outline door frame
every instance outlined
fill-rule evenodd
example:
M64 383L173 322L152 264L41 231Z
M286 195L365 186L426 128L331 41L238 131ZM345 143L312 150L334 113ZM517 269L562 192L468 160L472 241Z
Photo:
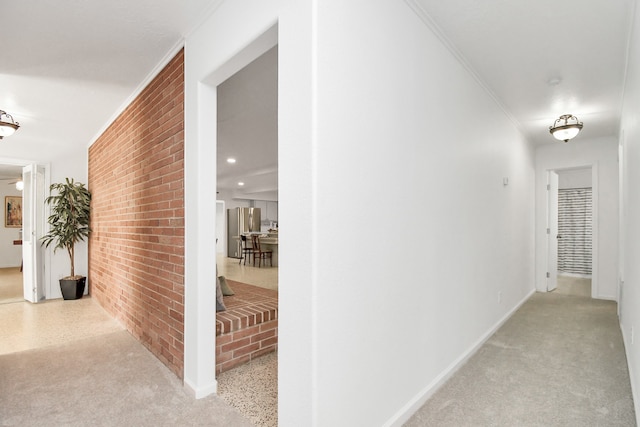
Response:
M558 241L557 237L558 233L559 214L558 205L559 175L557 170L548 170L547 173L547 257L546 292L554 291L557 287Z
M22 246L23 266L23 283L24 299L33 303L41 302L51 297L50 286L50 277L46 274L50 260L50 251L46 251L39 243L46 230L46 223L50 210L45 200L49 193L50 178L48 165L33 162L23 167L23 179L25 183L25 188L23 192L23 208L28 207L29 211L23 211L23 218L29 217L28 221L30 228L26 233L23 228L23 242ZM25 193L31 197L28 203L24 203ZM31 229L31 236L25 240L26 236ZM29 180L26 179L26 174L30 174Z
M272 22L269 27L251 37L249 43L217 65L202 66L203 75L194 76L189 59L185 61L185 236L184 357L184 385L189 394L198 399L217 392L217 382L215 372L215 332L216 313L215 308L215 286L211 287L211 260L216 258L217 252L215 241L216 225L216 202L210 192L217 187L217 121L210 118L217 117L217 86L248 64L278 44L278 22ZM190 58L188 47L185 58ZM222 60L223 54L216 55ZM226 34L223 28L221 34Z
M626 266L625 262L626 240L626 226L627 214L626 209L628 197L628 187L626 175L627 171L627 146L624 129L622 130L618 144L618 235L618 283L617 296L618 300L617 308L619 318L622 314L622 309L624 289L625 271Z
M592 201L592 267L591 290L591 298L598 298L599 292L599 252L598 237L599 233L598 220L598 209L599 205L598 200L599 196L598 179L598 165L595 161L594 163L574 166L548 169L546 171L548 177L550 172L558 172L581 169L591 169ZM550 271L548 263L552 256L550 252L550 244L551 234L547 234L545 228L546 241L546 249L547 263L545 264L546 270L545 274ZM549 197L546 197L546 209L548 221L552 220L548 214L550 210L550 202ZM557 230L557 223L558 219L556 215L555 220ZM550 227L549 222L546 227ZM543 291L547 291L545 286ZM547 190L545 187L545 194Z

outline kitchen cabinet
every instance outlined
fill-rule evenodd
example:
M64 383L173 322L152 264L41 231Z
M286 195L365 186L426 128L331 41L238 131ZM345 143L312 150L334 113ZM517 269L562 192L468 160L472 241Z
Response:
M278 202L273 201L253 200L251 205L256 208L260 208L261 212L261 221L267 221L278 222Z
M270 201L266 202L266 215L269 221L277 222L278 220L278 203L276 202L275 202Z
M268 219L267 218L267 201L257 200L253 200L253 207L260 208L261 212L261 216L262 220Z

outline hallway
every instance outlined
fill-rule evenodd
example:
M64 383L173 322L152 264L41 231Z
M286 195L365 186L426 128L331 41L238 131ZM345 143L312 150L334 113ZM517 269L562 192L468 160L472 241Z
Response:
M616 310L617 304L611 301L597 300L574 293L566 286L561 292L535 293L470 359L406 424L407 427L430 426L590 426L601 425L614 426L636 426L635 416L626 358Z

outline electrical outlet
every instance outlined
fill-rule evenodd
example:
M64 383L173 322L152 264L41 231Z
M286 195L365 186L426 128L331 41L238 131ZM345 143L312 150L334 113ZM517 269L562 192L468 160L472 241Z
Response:
M502 292L500 291L498 291L498 303L501 303Z
M631 343L633 346L634 342L634 328L632 325L631 330Z

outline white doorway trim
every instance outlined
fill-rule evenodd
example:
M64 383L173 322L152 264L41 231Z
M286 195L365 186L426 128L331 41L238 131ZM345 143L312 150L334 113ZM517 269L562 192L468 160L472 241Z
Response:
M548 169L546 173L557 172L580 169L591 169L592 199L592 267L591 290L591 297L596 299L600 295L599 288L599 252L598 237L599 233L598 220L599 193L598 178L598 163L587 164L563 168ZM547 262L550 262L553 256L549 239L556 237L550 234L546 234L546 228L543 233L547 235L546 246ZM546 212L549 213L550 209L549 197L546 197ZM549 271L549 266L547 263L544 275ZM537 289L540 291L548 291L545 286L545 289ZM552 224L546 225L553 229ZM557 230L557 215L555 219ZM553 219L548 215L550 221Z
M216 168L217 146L217 86L278 43L278 26L276 22L242 48L219 65L211 68L206 75L193 76L187 59L185 67L185 304L184 387L196 398L202 398L217 392L217 382L215 376L215 324L216 320L215 303L215 270L210 263L216 259L216 199L210 195L216 188L217 172ZM187 42L186 59L191 54Z
M558 241L558 197L559 177L557 171L550 169L547 173L547 232L547 281L546 291L549 292L557 289Z
M618 210L618 218L619 222L618 227L618 234L619 238L618 247L618 281L617 298L618 317L622 315L623 310L622 306L624 299L625 259L626 243L626 220L627 216L626 209L628 197L628 186L626 181L627 163L626 149L627 145L624 130L621 130L621 134L618 146L618 163L619 167L618 174Z
M49 209L45 202L45 200L49 193L48 167L34 163L23 167L23 180L24 184L23 197L23 234L22 241L23 263L23 288L25 300L35 303L40 302L46 299L49 286L49 280L45 274L45 266L46 254L50 251L45 251L40 240L44 235L46 222L49 213Z

